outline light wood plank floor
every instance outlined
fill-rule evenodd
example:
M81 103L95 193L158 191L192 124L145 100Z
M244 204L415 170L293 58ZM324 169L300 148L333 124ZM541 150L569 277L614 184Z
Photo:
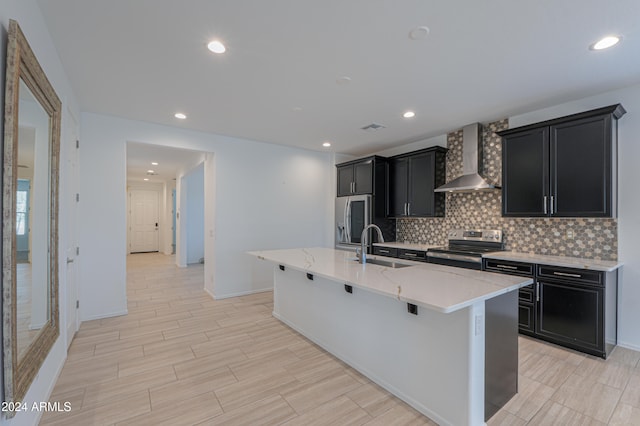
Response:
M51 401L70 402L72 409L69 413L44 413L42 425L329 425L417 425L434 423L272 317L272 292L215 301L203 291L203 265L178 268L173 265L173 257L156 254L137 254L128 256L128 315L83 323L71 347L68 358L51 397ZM526 338L520 338L520 392L489 421L488 425L559 424L567 425L640 424L640 353L618 347L607 362Z

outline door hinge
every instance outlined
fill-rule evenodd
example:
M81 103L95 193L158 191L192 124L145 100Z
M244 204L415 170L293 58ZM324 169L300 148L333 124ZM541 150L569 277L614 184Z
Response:
M79 202L80 196L79 198L79 193L76 193L76 202Z
M76 256L78 256L80 252L79 247L76 247Z
M79 307L79 300L76 300L76 309L80 308Z
M79 148L79 144L80 144L79 140L76 140L76 148L78 149Z

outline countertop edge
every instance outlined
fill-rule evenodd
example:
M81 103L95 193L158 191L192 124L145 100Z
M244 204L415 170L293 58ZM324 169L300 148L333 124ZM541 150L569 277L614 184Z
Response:
M502 260L507 260L562 267L590 270L605 272L611 272L623 266L623 262L617 261L604 261L589 259L561 256L543 255L520 252L506 251L498 251L484 254L482 258Z
M297 271L314 275L337 283L349 285L362 290L369 291L387 297L394 298L402 302L411 303L441 313L451 313L469 307L476 303L484 301L521 288L533 283L533 279L520 277L524 282L500 288L484 295L445 307L438 305L434 305L427 302L413 299L390 292L380 290L370 286L364 286L356 282L339 278L322 272L312 267L308 268L293 265L285 261L266 258L261 253L269 250L262 250L258 251L250 251L246 253L258 259L276 264L280 264ZM426 264L419 262L414 262L408 261L419 267ZM372 267L384 269L389 269L382 266L371 264Z

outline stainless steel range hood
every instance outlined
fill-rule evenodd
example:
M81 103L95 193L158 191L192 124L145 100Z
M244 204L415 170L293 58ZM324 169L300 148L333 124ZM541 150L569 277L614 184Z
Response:
M463 150L462 154L463 160L463 174L449 182L435 189L435 192L471 192L481 190L491 190L500 188L483 177L483 173L482 154L483 150L481 137L482 131L480 123L474 123L463 128Z

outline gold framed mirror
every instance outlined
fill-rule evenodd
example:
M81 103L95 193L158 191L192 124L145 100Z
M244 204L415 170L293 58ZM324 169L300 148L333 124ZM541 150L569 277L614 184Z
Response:
M10 408L22 400L59 335L58 285L58 191L61 103L30 47L17 22L11 19L8 34L5 101L3 163L2 240L3 326L4 398ZM8 410L5 415L12 417L16 411Z

